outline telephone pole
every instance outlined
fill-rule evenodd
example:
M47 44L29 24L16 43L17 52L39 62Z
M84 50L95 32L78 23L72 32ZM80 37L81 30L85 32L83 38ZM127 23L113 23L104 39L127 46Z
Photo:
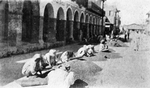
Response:
M102 24L101 22L102 26L102 29L101 29L103 33L102 35L105 37L104 28L104 13L105 15L104 8L104 2L107 0L102 0L102 11L103 9L102 14Z

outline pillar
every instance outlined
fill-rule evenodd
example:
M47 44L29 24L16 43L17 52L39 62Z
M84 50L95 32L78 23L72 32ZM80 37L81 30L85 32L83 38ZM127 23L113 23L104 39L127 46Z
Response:
M86 23L86 28L87 26L86 30L87 28L87 38L89 38L89 23Z
M9 21L8 26L8 37L9 45L12 46L20 45L21 44L22 36L22 17L21 13L9 12L8 19L8 23Z
M79 34L80 30L79 32L80 28L80 22L77 22L77 31L76 29L77 33L76 37L77 35L77 40L79 40Z
M49 27L48 32L48 37L47 41L51 43L56 42L56 36L55 38L56 32L56 25L57 19L55 18L49 18L49 23L48 21L49 25L48 23L49 26L48 29Z
M73 28L74 22L72 21L70 21L70 37L73 41L74 40L73 33Z
M44 20L43 16L40 16L39 21L40 19L39 26L39 42L42 47L44 45L43 36L43 20Z
M39 41L39 38L35 36L39 36L39 30L40 26L39 28L40 20L40 16L36 15L33 16L33 22L32 20L33 25L32 28L33 26L32 33L32 37L31 42L36 43Z

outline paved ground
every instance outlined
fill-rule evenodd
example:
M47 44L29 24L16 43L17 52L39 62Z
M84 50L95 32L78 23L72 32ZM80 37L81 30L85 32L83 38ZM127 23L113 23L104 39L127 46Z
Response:
M150 59L149 61L150 54L150 50L149 52L150 46L150 38L146 36L142 35L143 40L142 41L140 47L141 47L139 51L134 51L133 49L133 45L132 43L128 43L126 44L130 47L111 47L114 51L111 53L106 54L108 55L109 59L104 59L100 58L102 57L107 53L99 53L95 56L91 58L84 58L88 61L86 62L78 62L77 64L77 61L71 62L75 64L71 67L77 68L74 70L77 71L78 75L80 75L81 80L83 80L84 84L85 85L81 84L82 87L79 88L83 88L87 87L92 88L150 88L150 83L149 85L150 79ZM11 71L10 67L9 67L5 65L1 66L0 70L4 68L1 67L9 68ZM13 61L8 60L8 61L2 63L7 63L11 62L10 64L14 61L12 60ZM34 55L32 53L31 55L23 56L24 58L27 57ZM2 73L2 72L6 73L4 72L6 71L0 71L0 78ZM77 46L74 45L74 48L77 49ZM1 76L3 77L7 77L7 73L6 76ZM133 34L131 37L135 37ZM18 67L19 65L16 67L20 68L22 67ZM19 60L20 60L20 58L16 59ZM14 59L16 58L14 57L13 57ZM0 62L1 64L1 60Z

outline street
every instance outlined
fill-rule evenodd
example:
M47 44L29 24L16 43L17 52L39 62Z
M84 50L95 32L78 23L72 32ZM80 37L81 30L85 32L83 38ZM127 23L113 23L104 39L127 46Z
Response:
M150 83L150 63L149 56L150 58L149 44L148 40L150 40L150 38L146 36L145 35L146 40L144 39L143 41L144 45L141 45L142 49L138 51L134 51L131 43L126 43L128 47L110 47L112 52L110 53L96 53L96 56L83 58L87 60L85 61L73 61L69 62L72 63L71 65L74 70L78 75L78 79L80 79L84 81L84 85L85 83L87 84L83 87L83 85L81 84L83 88L85 87L92 88L149 88L150 86L149 81ZM21 69L23 65L23 63L17 63L17 61L23 60L31 57L36 53L40 53L44 54L49 50L43 50L45 51L40 51L28 54L15 56L7 58L0 59L0 85L3 86L13 81L22 77L21 73ZM71 45L59 48L61 52L62 51L70 49L76 51L82 45L73 44L75 45ZM108 57L108 59L103 58L106 54ZM130 36L134 38L134 35Z

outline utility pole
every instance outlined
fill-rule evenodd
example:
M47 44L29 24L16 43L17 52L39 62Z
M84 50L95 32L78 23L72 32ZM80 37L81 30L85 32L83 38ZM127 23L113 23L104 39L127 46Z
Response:
M102 26L102 29L101 29L103 32L102 36L103 35L105 38L104 29L104 19L103 21L104 17L103 14L104 16L104 11L102 13L102 24L101 22ZM104 3L106 0L102 0L102 10L104 10Z
M118 19L119 21L118 16L119 18L118 13L121 11L117 9L115 11L114 24L113 34L115 31L115 35L114 33L113 35L115 38L117 34L116 33L118 30L119 29L117 29L119 25L117 24L118 22L117 23Z

